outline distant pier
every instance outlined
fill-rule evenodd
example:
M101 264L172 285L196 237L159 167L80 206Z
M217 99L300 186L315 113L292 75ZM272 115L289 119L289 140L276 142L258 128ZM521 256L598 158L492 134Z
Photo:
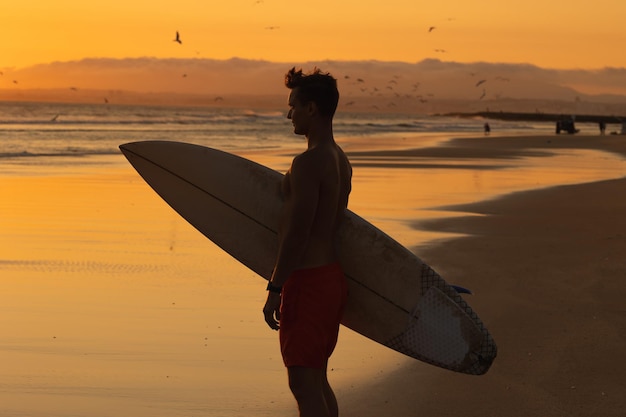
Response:
M499 120L516 121L557 122L566 119L574 118L576 123L598 123L603 122L607 124L621 124L626 120L626 116L604 115L589 115L569 114L543 113L537 112L533 113L511 112L503 112L483 111L485 112L461 113L463 112L442 114L444 116L470 118L480 117L490 119Z
M604 115L592 115L544 113L537 112L533 113L511 112L499 112L483 111L485 112L461 113L463 112L443 114L443 116L468 118L478 118L498 120L513 121L546 122L550 122L555 124L555 131L557 134L562 133L575 134L579 132L575 125L577 123L597 123L600 129L601 134L605 134L606 124L617 124L621 126L620 131L614 131L610 134L615 134L626 135L626 116Z

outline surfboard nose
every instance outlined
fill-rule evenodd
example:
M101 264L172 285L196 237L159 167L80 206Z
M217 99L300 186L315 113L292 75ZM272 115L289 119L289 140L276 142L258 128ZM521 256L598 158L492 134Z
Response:
M146 142L140 142L142 141L138 142L132 142L126 143L119 145L119 148L123 154L127 155L129 153L138 154L141 148L142 148L142 144L144 147Z
M175 142L167 141L136 141L119 145L119 149L129 160L134 157L139 157L145 159L161 158L166 157L169 155L168 149L173 147Z
M138 152L138 147L140 147L137 142L128 142L130 143L126 143L119 145L120 152L121 151L127 158L131 155L139 153Z

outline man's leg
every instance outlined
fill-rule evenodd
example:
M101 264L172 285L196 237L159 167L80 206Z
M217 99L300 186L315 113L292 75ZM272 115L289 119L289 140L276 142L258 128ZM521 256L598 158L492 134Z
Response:
M338 406L336 398L334 393L328 381L327 374L327 363L326 363L323 370L322 379L322 386L326 404L329 412L329 417L338 417Z
M300 417L336 417L329 411L329 405L333 406L332 404L327 404L328 389L332 393L325 377L325 369L320 369L300 367L288 367L289 386L298 404ZM336 400L333 404L336 410ZM332 398L334 401L334 394Z

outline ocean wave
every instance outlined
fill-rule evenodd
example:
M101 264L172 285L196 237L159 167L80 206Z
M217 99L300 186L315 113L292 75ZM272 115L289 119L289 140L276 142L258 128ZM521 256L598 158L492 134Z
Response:
M180 124L199 125L206 125L230 123L250 123L256 118L263 118L268 119L271 117L263 116L242 115L235 117L231 116L222 118L217 117L209 119L192 119L188 118L180 119L168 119L162 118L158 119L124 120L109 119L105 120L60 120L56 121L32 120L0 120L0 126L13 126L17 127L22 126L43 126L50 128L57 126L82 126L86 125L101 126L120 126L143 125L153 126L156 125L176 125Z
M57 126L83 126L87 125L100 126L119 126L142 125L152 126L157 125L198 125L267 123L286 120L284 113L280 112L257 112L249 110L232 113L215 112L211 113L197 113L191 112L187 113L134 113L130 112L126 114L63 114L49 115L45 117L29 115L0 115L0 127L39 126L50 128Z
M78 158L82 157L91 156L118 155L121 152L117 149L104 150L84 149L70 149L63 151L37 152L28 151L14 152L0 152L0 159L15 159L38 158L63 157L74 157Z

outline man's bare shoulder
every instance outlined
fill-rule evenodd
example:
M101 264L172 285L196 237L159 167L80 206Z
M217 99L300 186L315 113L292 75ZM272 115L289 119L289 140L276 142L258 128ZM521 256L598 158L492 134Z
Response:
M289 169L286 175L286 180L289 184L289 189L291 190L312 187L314 183L320 181L319 168L319 155L308 150L296 156L295 156Z
M336 167L337 161L341 165L346 165L351 174L351 165L346 155L338 145L332 146L322 146L306 150L302 153L296 156L292 162L292 165L290 170L292 173L296 171L305 172L309 175L316 172L322 174L327 171L328 168Z
M301 169L309 171L312 170L316 170L321 167L321 163L327 160L331 155L327 149L321 148L317 148L309 149L298 155L293 159L292 165L292 169Z

